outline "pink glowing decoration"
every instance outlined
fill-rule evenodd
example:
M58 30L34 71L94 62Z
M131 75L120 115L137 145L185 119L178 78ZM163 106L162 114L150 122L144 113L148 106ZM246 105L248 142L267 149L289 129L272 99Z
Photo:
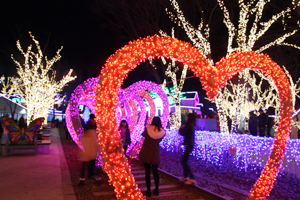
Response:
M134 126L131 127L129 127L131 131L131 145L129 145L127 150L129 152L137 141L141 133L144 128L146 118L146 114L147 114L145 105L144 101L140 96L136 95L134 95L129 101L129 102L133 102L134 105L136 101L140 108L140 112L138 116L138 114L137 108L134 113L133 111L133 116L134 120L131 120L135 122L134 125L132 124L134 123L129 123ZM138 120L137 122L137 118L139 118ZM137 105L133 106L136 107L136 106Z
M78 107L81 104L88 106L95 114L95 110L94 108L95 102L94 98L96 94L97 82L98 84L99 79L97 76L96 78L92 78L88 79L83 83L80 85L78 85L72 94L68 105L65 113L66 121L67 128L73 140L79 147L83 149L83 147L80 140L84 133L84 132L80 119L80 115Z
M152 121L152 117L154 117L155 116L156 108L152 97L149 92L145 91L139 91L138 94L140 96L146 100L147 101L150 108L150 117L148 117L146 124L147 127Z
M129 86L122 94L122 96L120 100L119 98L120 103L127 102L133 95L138 93L140 91L146 91L144 90L152 91L158 94L158 95L161 99L163 104L163 113L161 117L162 125L164 127L166 127L168 122L169 112L169 104L167 95L165 93L159 85L150 81L139 81Z

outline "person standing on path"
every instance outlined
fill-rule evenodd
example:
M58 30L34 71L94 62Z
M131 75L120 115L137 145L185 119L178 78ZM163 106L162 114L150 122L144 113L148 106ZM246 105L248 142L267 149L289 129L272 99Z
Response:
M131 144L130 131L128 127L128 124L126 120L122 120L119 127L120 134L123 147L125 156L128 157L126 153L128 145L130 145Z
M143 164L144 162L145 172L145 179L147 187L146 195L147 197L151 197L151 181L150 177L151 169L152 167L152 171L154 178L155 184L155 188L153 192L156 196L159 196L159 183L158 166L160 163L161 158L160 153L160 148L159 144L162 140L165 135L165 131L162 127L160 118L158 117L154 117L152 121L151 125L147 126L142 134L142 136L146 138L145 139L139 155L139 159Z
M188 164L188 162L189 156L193 149L195 141L195 131L196 119L196 115L193 113L189 113L186 118L186 124L185 126L180 128L179 130L179 134L183 136L184 136L184 141L183 145L185 146L185 151L182 157L181 162L184 172L184 177L179 180L181 182L183 182L188 185L196 184L197 183L195 179L194 181L194 176Z
M85 181L84 177L86 165L88 169L88 178L93 178L97 181L99 181L100 177L95 175L94 172L95 163L96 159L97 153L99 150L99 146L97 142L96 125L95 116L94 114L90 114L90 119L87 123L84 128L84 135L82 139L82 144L84 148L84 150L80 150L80 156L82 163L82 168L80 177L79 181Z

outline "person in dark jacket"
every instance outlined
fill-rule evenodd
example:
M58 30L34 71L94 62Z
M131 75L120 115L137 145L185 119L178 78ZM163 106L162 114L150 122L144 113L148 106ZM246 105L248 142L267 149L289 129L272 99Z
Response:
M94 114L90 114L90 119L87 123L87 124L84 125L84 131L90 129L95 129L96 131L96 126L95 115Z
M269 107L266 114L267 114L268 118L267 119L267 137L271 137L271 129L273 126L274 124L275 126L274 118L275 112L275 108L271 107Z
M180 179L180 182L184 182L184 183L189 185L194 184L196 184L196 180L194 180L194 176L188 164L188 162L189 156L193 149L195 141L195 131L196 119L196 115L193 113L189 113L186 118L186 125L183 127L179 129L179 131L180 135L184 136L184 141L183 145L185 146L185 151L182 157L181 162L184 172L184 177ZM189 180L188 178L189 176Z
M250 115L248 126L249 128L250 134L254 136L257 136L257 128L258 124L257 122L257 118L256 113L255 115L253 111L251 111L249 115Z
M21 130L24 128L25 130L27 126L27 125L23 116L23 114L20 118L18 123Z
M154 117L152 121L151 125L147 126L142 134L142 136L146 138L145 139L139 155L139 159L143 164L144 162L145 172L145 179L147 187L146 196L150 197L151 195L151 190L150 185L151 181L150 177L151 169L152 167L152 172L154 177L155 185L155 189L152 193L159 197L159 183L158 166L160 163L161 158L160 157L160 148L159 144L162 140L165 135L165 131L162 127L160 118L158 117Z
M259 135L261 136L265 136L265 131L267 123L268 117L266 113L264 113L264 112L260 107L259 111L260 115L258 117L258 123Z

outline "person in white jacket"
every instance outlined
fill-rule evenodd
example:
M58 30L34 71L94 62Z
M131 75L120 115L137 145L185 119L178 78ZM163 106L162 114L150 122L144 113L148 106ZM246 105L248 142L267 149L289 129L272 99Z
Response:
M100 177L95 175L94 170L94 169L97 153L99 150L99 146L97 140L96 128L95 115L91 113L90 117L90 121L88 121L84 128L84 135L82 138L82 144L84 148L82 151L80 148L80 158L82 162L82 168L80 177L80 181L85 181L85 175L84 177L86 165L88 168L88 178L93 178L97 181L100 180Z

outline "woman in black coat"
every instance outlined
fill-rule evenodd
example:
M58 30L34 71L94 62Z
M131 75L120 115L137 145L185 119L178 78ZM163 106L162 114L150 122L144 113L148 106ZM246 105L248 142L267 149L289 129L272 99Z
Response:
M194 176L188 164L188 162L189 156L193 149L195 141L195 131L196 119L196 115L193 113L189 113L187 116L186 121L186 125L183 127L179 129L179 131L180 135L184 136L184 141L183 145L185 146L185 151L182 157L181 162L184 172L184 177L180 179L180 182L184 182L184 183L189 185L194 184L196 184L196 180L194 180ZM189 176L189 180L188 178Z
M165 131L162 127L160 118L158 117L154 117L152 121L151 125L145 128L145 130L142 135L145 139L139 155L139 159L143 164L144 162L145 172L145 182L146 180L147 189L146 196L150 197L151 195L151 189L150 185L151 181L150 177L151 169L152 167L152 172L154 177L155 185L155 189L153 193L157 196L159 195L159 183L158 166L160 163L160 148L159 144L162 140L165 135Z

